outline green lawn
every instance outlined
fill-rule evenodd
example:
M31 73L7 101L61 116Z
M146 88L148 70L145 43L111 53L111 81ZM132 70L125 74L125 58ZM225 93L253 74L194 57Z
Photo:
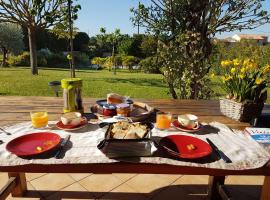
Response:
M114 92L135 98L160 99L172 98L168 93L168 90L165 84L162 80L162 76L157 74L133 73L126 71L118 71L116 76L113 73L106 70L99 71L86 69L76 71L76 76L83 79L83 96L91 97L104 98L107 93ZM38 77L31 75L29 68L23 67L13 67L9 68L0 68L0 95L19 96L54 96L53 91L48 86L48 82L56 80L60 80L64 78L68 78L70 74L68 69L44 68L40 68ZM212 88L216 94L213 98L215 99L220 96L224 96L224 92L221 87L220 79L217 77L212 80ZM270 98L268 98L268 103L270 102Z
M134 73L121 71L114 75L110 72L106 70L99 71L93 70L80 70L76 72L76 76L83 79L83 96L92 97L105 97L108 92L115 92L135 98L146 98L150 99L155 98L171 98L167 93L166 85L162 81L162 76L154 74ZM68 78L70 74L68 69L40 68L38 77L30 74L30 69L23 67L16 68L12 67L10 68L0 68L0 95L19 96L53 96L54 94L48 86L48 82L56 80L60 80L64 78Z

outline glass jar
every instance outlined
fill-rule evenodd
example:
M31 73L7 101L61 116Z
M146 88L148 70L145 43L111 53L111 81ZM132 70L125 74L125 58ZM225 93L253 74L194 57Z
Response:
M116 114L116 107L114 105L110 104L104 104L103 107L103 115L106 116L115 116Z
M82 79L78 78L70 78L66 79L62 79L61 81L61 85L63 89L64 107L64 113L69 112L73 112L75 111L83 113L82 96L81 97L82 91Z
M123 103L121 104L116 105L117 113L118 116L129 117L130 115L131 109L130 104Z

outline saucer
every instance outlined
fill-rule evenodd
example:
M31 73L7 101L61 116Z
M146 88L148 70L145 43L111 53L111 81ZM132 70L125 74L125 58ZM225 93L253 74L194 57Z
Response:
M178 121L179 120L176 120L172 122L172 126L177 129L181 131L192 133L196 132L202 129L203 127L203 125L199 123L199 127L198 127L195 129L189 129L181 125Z
M86 117L82 117L81 122L80 124L73 126L75 125L65 125L61 122L63 121L60 121L56 123L56 127L62 130L71 131L77 130L82 128L86 126L88 123L88 121Z

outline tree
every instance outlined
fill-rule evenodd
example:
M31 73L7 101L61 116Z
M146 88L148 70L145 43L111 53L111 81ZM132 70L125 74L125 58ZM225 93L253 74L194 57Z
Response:
M157 37L156 37L152 35L148 35L144 37L140 46L141 49L143 54L144 54L146 58L147 57L156 55L157 51L158 42Z
M3 54L2 68L7 66L7 57L8 53L18 53L23 50L23 34L21 29L22 28L17 25L9 23L0 23L0 48Z
M121 38L121 36L120 29L115 29L115 31L109 34L106 34L106 29L102 27L101 29L100 27L100 32L102 33L104 40L112 44L112 61L114 69L114 75L116 75L116 71L115 58L115 49L118 43Z
M0 0L0 20L3 22L8 22L15 23L27 27L28 31L29 40L30 58L31 71L33 75L38 75L37 63L37 59L36 38L37 32L41 29L47 28L55 25L63 20L63 16L67 11L67 0L27 0L29 1L21 0Z
M141 45L146 36L142 34L135 34L131 37L127 37L120 41L117 50L118 48L118 53L120 53L122 55L128 55L137 57L141 58L145 58L146 56L142 50Z
M232 0L228 1L220 0L150 0L152 5L146 6L141 3L137 9L132 9L134 16L133 20L134 24L140 19L140 26L146 27L148 31L159 37L159 48L158 53L164 60L160 62L163 68L163 73L173 98L178 98L177 90L181 92L184 88L187 95L183 98L193 98L191 99L203 98L202 94L205 89L207 79L205 78L208 73L211 66L209 60L212 50L211 38L217 33L248 29L253 29L265 23L269 22L269 16L266 11L262 9L262 4L263 0ZM169 52L171 51L178 52L177 54ZM173 76L168 76L169 73Z
M122 55L132 55L132 54L134 51L133 39L131 38L126 38L126 39L120 42L117 48L118 49L118 53Z
M75 51L79 51L87 53L89 50L88 46L90 39L87 33L83 32L78 32L75 37L74 40L74 49Z

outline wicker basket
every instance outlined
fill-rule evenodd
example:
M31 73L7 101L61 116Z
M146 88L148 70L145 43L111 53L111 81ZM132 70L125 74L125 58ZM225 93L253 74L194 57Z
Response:
M222 114L235 120L242 122L248 122L252 120L252 118L259 117L261 114L264 104L263 102L259 103L255 103L251 101L247 102L239 103L229 99L221 98L220 101L220 109Z

